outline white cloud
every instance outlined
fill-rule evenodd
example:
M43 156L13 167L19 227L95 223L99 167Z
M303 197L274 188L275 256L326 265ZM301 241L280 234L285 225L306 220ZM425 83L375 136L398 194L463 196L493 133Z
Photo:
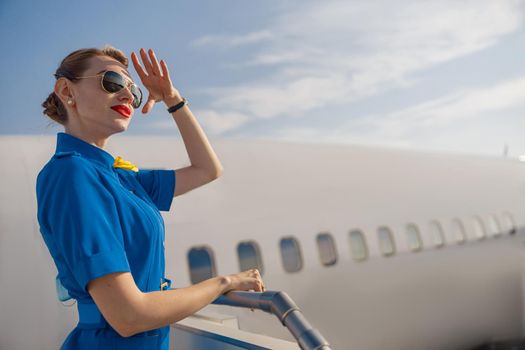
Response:
M217 112L213 110L196 110L194 114L202 124L206 131L215 134L219 134L226 131L237 128L242 125L250 119L248 116L239 113L233 112Z
M306 77L296 79L283 86L260 85L215 89L208 89L209 93L223 96L220 98L212 101L212 107L219 109L233 109L240 110L253 117L266 118L271 118L283 113L290 117L301 115L304 112L323 105L328 101L338 98L344 98L346 91L345 81L340 77L334 76L332 77Z
M323 130L318 128L302 127L293 127L276 130L269 138L290 141L312 143L336 143L359 144L405 148L448 149L461 149L475 154L484 148L494 154L494 149L499 150L501 137L488 141L487 137L494 137L494 132L487 125L487 114L494 120L493 125L500 126L498 122L499 115L491 112L498 110L525 109L525 76L510 80L502 81L492 86L479 87L455 92L446 96L383 115L369 115L348 120L332 130ZM456 127L461 123L469 123L469 120L474 121L468 125L474 125L476 129L468 130L478 136L474 139L465 137L466 133ZM455 138L459 139L459 144L449 142ZM482 125L477 125L476 118L483 121ZM514 142L515 145L525 146L523 142Z
M488 112L520 106L525 107L525 77L520 77L515 79L499 82L493 86L473 88L469 90L458 91L452 94L395 112L389 113L385 116L370 116L360 119L353 123L359 123L370 127L391 128L399 128L397 129L420 127L433 127L448 124L456 123L462 119L486 117L486 113ZM493 118L497 118L494 113Z
M247 116L236 112L218 112L214 110L204 109L197 109L192 111L199 124L205 129L205 132L213 135L222 133L226 131L240 127L245 123L251 119ZM169 120L160 120L148 122L147 127L149 129L160 130L164 130L167 128L173 128L175 122L171 119Z
M271 32L266 30L261 31L253 32L247 34L231 36L232 35L207 35L200 38L190 43L191 46L196 47L206 46L219 47L226 49L244 45L257 43L271 38L272 36Z
M275 67L275 72L257 81L213 89L204 90L212 97L211 108L217 111L225 110L260 118L295 117L305 115L314 108L336 104L349 104L358 99L376 94L391 88L412 84L415 80L415 73L441 63L456 59L494 45L502 36L517 30L523 21L523 1L514 0L438 1L424 1L418 0L361 2L339 1L307 1L270 21L266 29L244 35L232 35L206 36L195 42L197 46L212 45L227 48L258 42L257 50L254 56L243 62L231 63L231 66L241 67L262 65Z

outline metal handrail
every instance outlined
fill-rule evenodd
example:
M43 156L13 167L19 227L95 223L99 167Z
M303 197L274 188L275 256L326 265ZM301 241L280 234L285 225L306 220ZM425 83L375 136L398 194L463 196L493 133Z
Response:
M222 295L212 302L213 304L258 309L275 315L294 337L302 350L331 350L329 344L319 331L312 327L294 302L285 292L279 291L251 292L245 291L231 291Z

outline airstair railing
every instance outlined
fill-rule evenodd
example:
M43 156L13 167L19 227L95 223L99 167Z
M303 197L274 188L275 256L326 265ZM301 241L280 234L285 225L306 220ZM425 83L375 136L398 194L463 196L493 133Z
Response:
M319 331L312 327L294 302L285 292L279 291L251 292L245 291L230 291L216 299L212 304L258 309L275 315L294 337L302 350L331 350L329 344Z

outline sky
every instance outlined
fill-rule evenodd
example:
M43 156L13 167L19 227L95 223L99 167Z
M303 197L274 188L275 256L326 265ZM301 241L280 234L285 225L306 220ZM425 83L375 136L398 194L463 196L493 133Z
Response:
M420 151L516 158L525 154L525 64L525 1L519 0L397 0L345 0L185 1L26 1L0 0L1 74L0 135L53 135L64 129L44 116L41 104L52 91L55 80L53 75L63 57L77 49L111 44L128 54L153 47L158 58L167 62L174 87L189 101L191 110L207 135L211 138L274 140L307 143L329 143L406 149ZM126 133L130 135L181 135L163 103L157 103L145 117L137 110ZM131 63L130 74L148 96Z

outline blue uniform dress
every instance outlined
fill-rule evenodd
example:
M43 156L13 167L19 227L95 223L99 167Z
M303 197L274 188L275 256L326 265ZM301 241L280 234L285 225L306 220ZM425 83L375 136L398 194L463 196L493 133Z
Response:
M57 137L56 152L38 174L36 186L40 231L58 270L58 277L72 298L76 299L79 312L79 322L65 340L61 349L156 349L169 350L169 326L137 334L130 337L122 337L106 322L87 290L87 284L91 280L113 272L130 272L138 288L143 292L157 291L166 289L164 250L165 229L164 222L159 210L169 211L172 202L175 185L175 170L151 169L135 171L114 167L115 157L102 149L64 132L58 132Z

